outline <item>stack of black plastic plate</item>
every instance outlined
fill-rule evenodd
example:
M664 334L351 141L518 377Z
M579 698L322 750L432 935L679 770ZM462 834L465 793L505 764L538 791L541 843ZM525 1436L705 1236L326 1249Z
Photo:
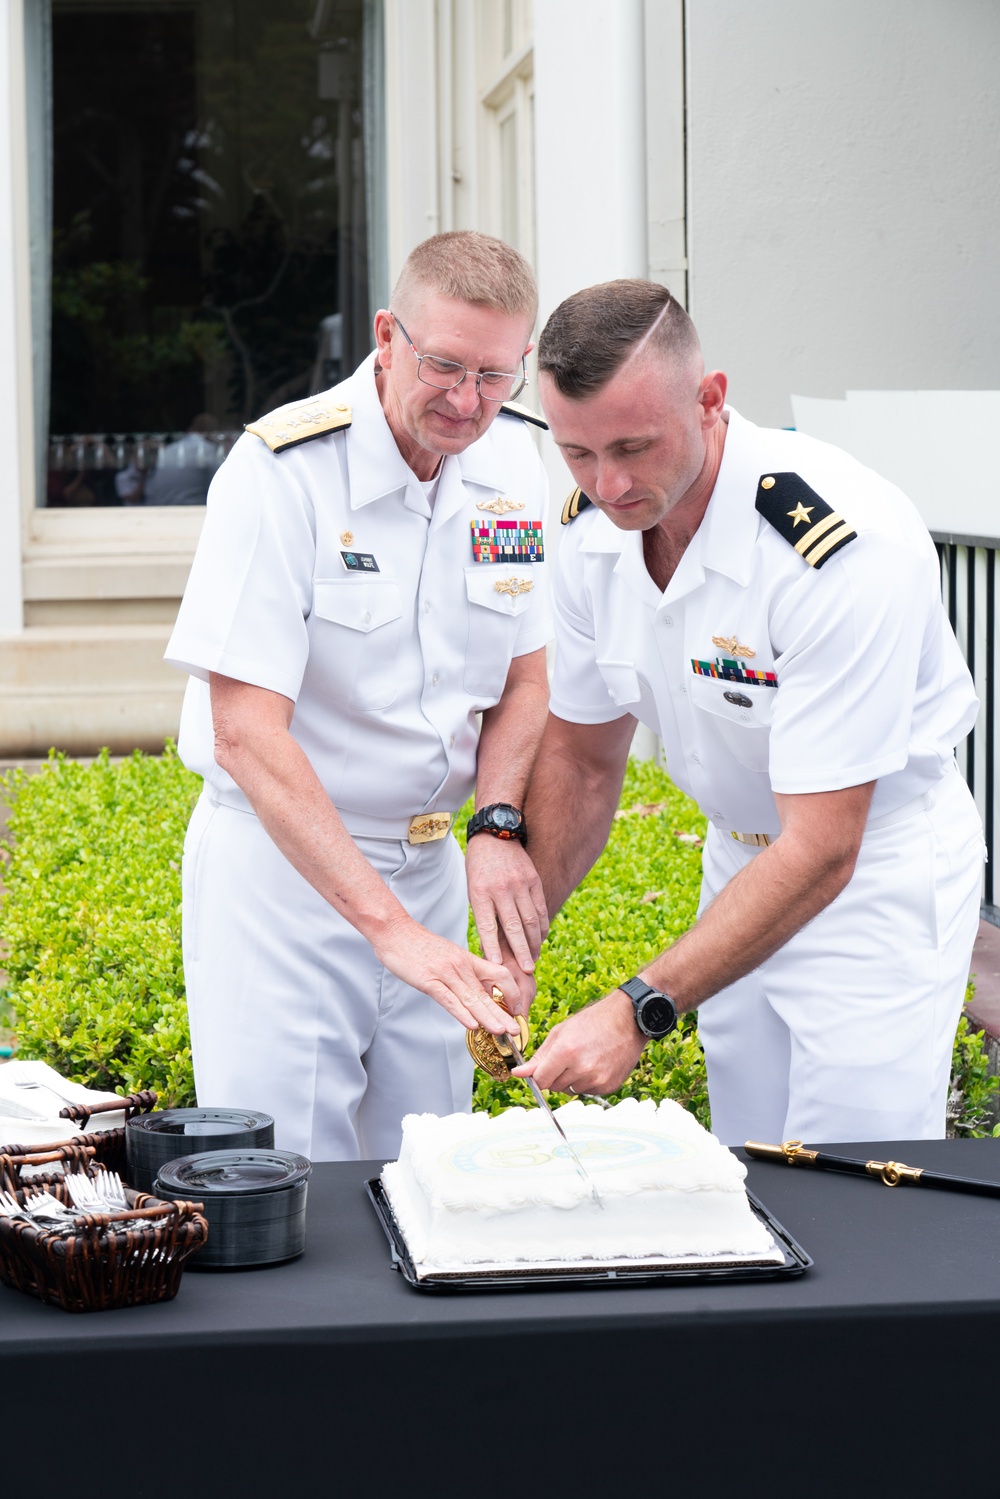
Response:
M151 1192L160 1166L185 1155L219 1149L270 1148L274 1143L274 1122L272 1116L258 1111L228 1108L180 1108L139 1115L127 1121L125 1134L128 1184L137 1190Z
M211 1151L183 1157L161 1166L153 1190L158 1199L202 1202L209 1227L207 1243L188 1263L188 1268L228 1268L270 1265L296 1257L304 1250L307 1186L312 1164L302 1155L268 1149Z

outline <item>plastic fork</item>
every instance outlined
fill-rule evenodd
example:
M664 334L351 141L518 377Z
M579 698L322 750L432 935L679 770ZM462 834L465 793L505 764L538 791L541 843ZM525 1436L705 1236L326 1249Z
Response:
M0 1215L30 1219L30 1215L26 1213L13 1195L0 1189Z
M19 1204L13 1195L5 1191L0 1191L0 1214L10 1217L19 1217L50 1233L69 1234L76 1231L74 1216L67 1208L48 1193L40 1193L25 1197L24 1204Z
M91 1178L82 1173L66 1174L64 1180L75 1207L80 1212L95 1214L105 1214L126 1211L128 1207L122 1183L118 1174L105 1171Z

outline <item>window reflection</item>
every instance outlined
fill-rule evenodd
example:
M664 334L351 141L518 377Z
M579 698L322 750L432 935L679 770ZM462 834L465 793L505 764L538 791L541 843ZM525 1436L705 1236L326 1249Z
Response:
M45 504L58 506L202 504L213 473L246 422L281 404L322 390L353 369L370 347L361 96L362 0L207 0L186 4L53 1L51 117L53 213L50 286L49 434Z

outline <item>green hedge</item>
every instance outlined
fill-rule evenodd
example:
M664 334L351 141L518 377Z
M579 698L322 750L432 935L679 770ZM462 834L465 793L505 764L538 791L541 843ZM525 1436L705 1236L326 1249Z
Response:
M600 860L554 920L536 968L538 992L530 1021L536 1045L555 1023L616 986L683 933L695 920L700 882L701 847L706 825L697 808L652 761L630 760L608 844ZM688 1106L705 1125L709 1121L705 1068L694 1015L683 1016L677 1030L662 1042L649 1043L637 1069L615 1097L673 1097ZM478 1075L474 1106L494 1113L511 1104L532 1102L524 1082L498 1083ZM475 944L475 932L470 918L470 943Z
M125 1091L154 1087L165 1105L194 1102L180 942L180 860L184 833L201 781L184 768L170 744L162 757L135 755L113 765L105 752L88 766L55 755L34 775L16 771L1 779L5 799L9 804L10 857L3 878L8 890L0 908L0 939L5 945L9 1009L20 1057L43 1058L65 1075L95 1087Z
M168 744L162 757L135 754L114 764L105 753L87 766L54 754L35 775L15 771L0 779L0 791L11 809L0 927L8 979L3 1002L22 1057L44 1058L64 1074L96 1087L126 1091L153 1086L165 1107L194 1100L180 945L180 861L184 830L201 785ZM606 852L554 922L537 967L538 995L531 1020L536 1045L554 1023L608 990L686 930L696 915L704 820L654 763L631 760ZM675 1097L708 1123L704 1063L692 1015L666 1041L649 1045L638 1068L617 1096ZM982 1034L972 1034L964 1019L956 1043L952 1110L959 1133L980 1133L998 1084L987 1070ZM531 1099L523 1082L500 1084L479 1076L474 1106L491 1112Z

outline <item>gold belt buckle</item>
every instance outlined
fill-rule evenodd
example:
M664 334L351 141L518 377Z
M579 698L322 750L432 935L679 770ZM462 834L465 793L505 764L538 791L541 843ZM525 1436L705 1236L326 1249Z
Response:
M731 835L733 839L745 845L759 847L769 847L773 840L771 835L760 833L746 833L733 831Z
M417 815L411 819L408 830L408 842L412 845L437 841L446 837L451 829L453 813L428 813Z

